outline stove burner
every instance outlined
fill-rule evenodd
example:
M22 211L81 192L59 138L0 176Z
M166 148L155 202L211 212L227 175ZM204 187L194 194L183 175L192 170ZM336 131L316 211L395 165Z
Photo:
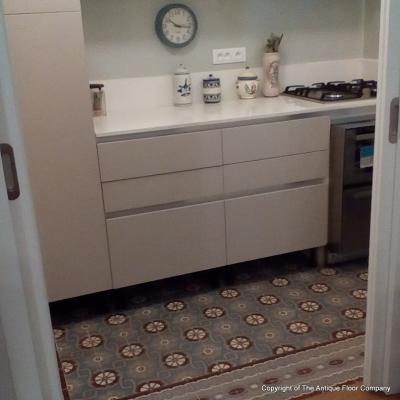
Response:
M331 101L340 100L344 98L344 94L343 93L339 93L335 92L337 93L327 93L323 94L322 99L323 100L329 100Z
M341 81L319 82L315 83L308 87L301 85L295 85L286 87L284 94L289 96L298 97L319 102L331 102L349 100L365 97L376 97L377 89L377 81L366 81L362 79L356 79L349 82Z

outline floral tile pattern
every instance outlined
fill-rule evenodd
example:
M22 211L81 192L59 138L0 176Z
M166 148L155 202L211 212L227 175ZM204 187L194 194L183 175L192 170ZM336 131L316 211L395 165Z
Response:
M165 387L192 381L204 376L224 374L250 364L275 357L293 353L305 348L354 336L364 331L368 275L365 261L318 269L309 266L304 258L294 255L275 257L190 275L53 304L52 315L55 341L71 399L113 400L159 391Z
M163 389L159 388L145 395L144 400L248 400L263 399L284 400L297 399L310 394L317 390L316 385L332 387L360 380L363 374L364 352L364 335L357 335L344 340L318 346L286 354L285 356L259 362L220 374L215 374L206 378ZM125 400L133 400L141 395L128 396Z

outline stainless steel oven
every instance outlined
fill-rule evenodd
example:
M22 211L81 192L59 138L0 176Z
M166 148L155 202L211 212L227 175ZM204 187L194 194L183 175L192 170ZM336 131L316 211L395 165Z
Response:
M334 263L367 256L369 243L372 184L373 154L375 123L374 119L360 122L337 125L333 125L331 131L330 185L328 262Z

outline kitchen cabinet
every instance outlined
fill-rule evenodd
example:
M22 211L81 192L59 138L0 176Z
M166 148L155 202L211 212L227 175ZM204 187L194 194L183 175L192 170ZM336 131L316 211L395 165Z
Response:
M182 172L166 174L102 183L105 208L107 213L139 208L176 203L194 202L204 201L211 198L223 196L223 174L222 167L214 167Z
M52 13L5 15L9 51L26 150L31 184L44 264L49 300L57 300L109 289L112 287L96 145L91 116L91 108L85 64L81 16L79 12L56 12ZM32 6L49 2L29 1Z
M325 245L327 240L329 145L330 120L326 116L273 123L265 123L190 133L184 133L99 143L98 147L113 279L113 287L121 287L224 265Z
M290 156L273 158L270 159L224 165L224 189L226 194L245 193L255 191L261 191L273 187L281 186L299 182L309 181L326 178L329 170L329 155L328 150Z
M275 191L268 193L226 200L227 260L229 264L310 248L322 246L327 243L327 225L328 183L299 187L291 189Z
M255 160L266 159L288 155L298 154L324 150L328 148L329 135L325 133L329 131L330 121L328 117L316 117L280 122L229 128L223 130L223 144L224 164L229 164Z
M217 166L222 164L222 148L220 131L207 131L202 132L162 136L98 144L98 149L102 182L145 176Z
M114 284L115 288L211 268L226 265L225 229L224 214L224 201L217 201L209 203L182 207L109 219L107 225Z

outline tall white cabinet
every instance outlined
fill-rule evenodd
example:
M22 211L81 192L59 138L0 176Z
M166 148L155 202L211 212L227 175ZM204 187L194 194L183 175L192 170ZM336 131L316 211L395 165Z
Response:
M80 0L3 0L3 10L5 14L21 14L36 13L59 12L64 12L75 11L80 12Z
M84 55L84 45L79 0L3 0L3 4L9 48L27 153L29 169L45 268L49 298L53 301L108 289L112 287L95 138L91 117L90 102Z

